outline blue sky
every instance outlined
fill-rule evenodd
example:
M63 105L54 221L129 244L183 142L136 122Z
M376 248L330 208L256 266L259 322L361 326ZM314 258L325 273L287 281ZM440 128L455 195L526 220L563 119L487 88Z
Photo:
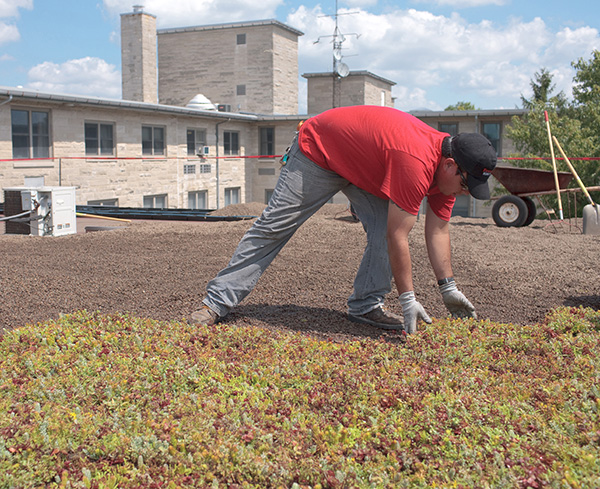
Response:
M544 67L551 72L557 88L570 97L573 74L571 63L579 58L590 59L593 50L600 49L600 1L589 0L338 0L338 28L345 37L343 48L344 62L353 70L366 70L395 82L393 90L397 108L404 110L425 109L440 110L459 101L467 101L482 109L519 107L521 95L529 96L531 78ZM305 33L299 40L299 73L330 71L332 66L331 36L334 31L335 0L321 2L292 0L122 0L0 0L0 85L71 94L121 98L120 14L132 12L134 3L144 5L144 10L156 16L158 28L177 27L275 18ZM306 87L304 78L300 77L300 111L305 110Z

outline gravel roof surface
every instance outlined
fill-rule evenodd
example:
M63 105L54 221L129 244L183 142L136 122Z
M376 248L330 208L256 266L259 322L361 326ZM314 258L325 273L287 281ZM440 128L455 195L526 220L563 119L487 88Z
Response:
M1 259L0 264L0 331L50 319L81 309L106 313L126 312L159 320L186 320L200 304L207 283L229 260L238 242L254 220L215 222L147 221L115 222L96 219L78 220L78 234L59 237L38 237L0 234ZM558 222L553 226L542 220L522 228L498 228L491 219L453 218L451 228L454 273L459 287L475 306L480 318L507 323L529 324L541 321L548 310L560 305L600 307L600 273L598 263L600 236L582 235L581 231ZM300 228L263 276L255 289L237 309L226 318L227 323L306 332L320 338L336 340L383 337L391 341L398 340L398 334L352 323L346 318L346 300L352 291L352 282L365 245L365 235L360 223L353 222L345 205L327 205ZM446 313L428 260L423 237L424 219L420 219L410 235L416 296L432 317L445 317ZM263 204L234 205L217 212L222 215L257 215L265 208ZM395 292L387 298L388 309L401 313ZM99 232L89 232L93 227L110 228Z

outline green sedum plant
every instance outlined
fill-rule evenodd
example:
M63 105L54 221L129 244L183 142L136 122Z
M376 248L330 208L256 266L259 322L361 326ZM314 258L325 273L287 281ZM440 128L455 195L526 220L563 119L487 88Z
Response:
M52 321L12 330L0 338L0 488L190 488L374 488L397 487L420 488L575 488L600 487L600 312L581 308L561 308L550 312L543 323L527 326L470 320L438 320L400 346L373 340L338 343L320 341L298 334L224 325L198 327L182 322L164 323L121 314L109 316L83 311Z

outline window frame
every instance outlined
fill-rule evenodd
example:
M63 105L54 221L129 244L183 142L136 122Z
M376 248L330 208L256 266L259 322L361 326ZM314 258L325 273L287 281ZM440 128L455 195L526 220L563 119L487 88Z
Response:
M238 156L240 153L240 146L239 141L240 131L223 131L223 147L224 155L231 156Z
M228 187L224 189L224 205L226 206L234 204L239 204L241 200L241 187L237 186L238 187ZM231 199L234 195L236 199Z
M115 130L116 124L113 122L89 121L84 121L84 138L85 152L86 156L115 156L116 154L115 147L116 149L115 138ZM96 152L89 152L93 148L88 148L88 137L88 127L95 126L96 130ZM103 143L105 139L102 134L102 128L110 127L111 131L110 140L110 152L104 152Z
M198 148L201 146L207 146L207 129L188 127L186 131L187 156L198 156Z
M115 207L119 207L119 199L117 198L113 198L111 199L107 199L91 200L87 201L86 205L91 206Z
M482 121L480 126L481 130L481 134L487 138L490 142L494 148L498 157L501 157L502 144L503 125L501 121ZM490 138L486 132L485 129L487 125L492 125L497 126L498 130L498 138L494 139Z
M52 153L51 122L51 114L50 110L40 110L24 108L11 108L11 129L12 151L13 159L41 159L50 158ZM21 132L15 131L15 127L23 126L23 123L16 125L15 118L15 113L23 113L27 114L27 119L26 124L27 128L26 132L22 131ZM39 132L40 123L35 121L34 114L42 114L46 117L42 126L46 128L44 132ZM15 151L15 143L20 137L22 141ZM27 144L23 144L25 139Z
M198 190L194 191L188 191L188 209L201 210L208 209L208 190ZM198 205L199 200L199 196L203 196L202 200L204 201L204 206L202 207ZM190 206L190 201L193 200L193 206Z
M166 126L146 125L142 125L142 156L166 156ZM147 137L148 130L150 130L150 138Z
M272 126L259 127L259 155L262 156L271 156L271 157L275 155L275 128L276 127Z
M167 193L163 194L143 195L143 208L150 208L155 209L168 208L168 194ZM164 199L164 206L157 206L156 203L160 199ZM152 206L147 205L147 200L152 198Z
M455 122L440 122L438 125L438 130L441 132L447 133L451 136L453 137L458 135L459 131L459 123ZM454 131L451 131L444 128L444 126L454 126Z
M265 199L265 204L268 204L270 201L274 192L274 189L265 189L264 193Z

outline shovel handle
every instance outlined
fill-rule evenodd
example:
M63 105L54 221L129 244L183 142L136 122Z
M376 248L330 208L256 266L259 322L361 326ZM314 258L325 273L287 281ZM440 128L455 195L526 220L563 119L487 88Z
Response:
M556 162L553 144L552 143L552 137L548 115L547 111L544 111L546 125L551 156L555 186L557 194L559 211L559 215L561 222L563 219L563 212L561 195Z
M552 136L554 142L558 148L571 171L586 197L587 197L590 203L595 206L595 204L592 199L587 189L579 177L575 169L564 152L560 144L555 136Z

